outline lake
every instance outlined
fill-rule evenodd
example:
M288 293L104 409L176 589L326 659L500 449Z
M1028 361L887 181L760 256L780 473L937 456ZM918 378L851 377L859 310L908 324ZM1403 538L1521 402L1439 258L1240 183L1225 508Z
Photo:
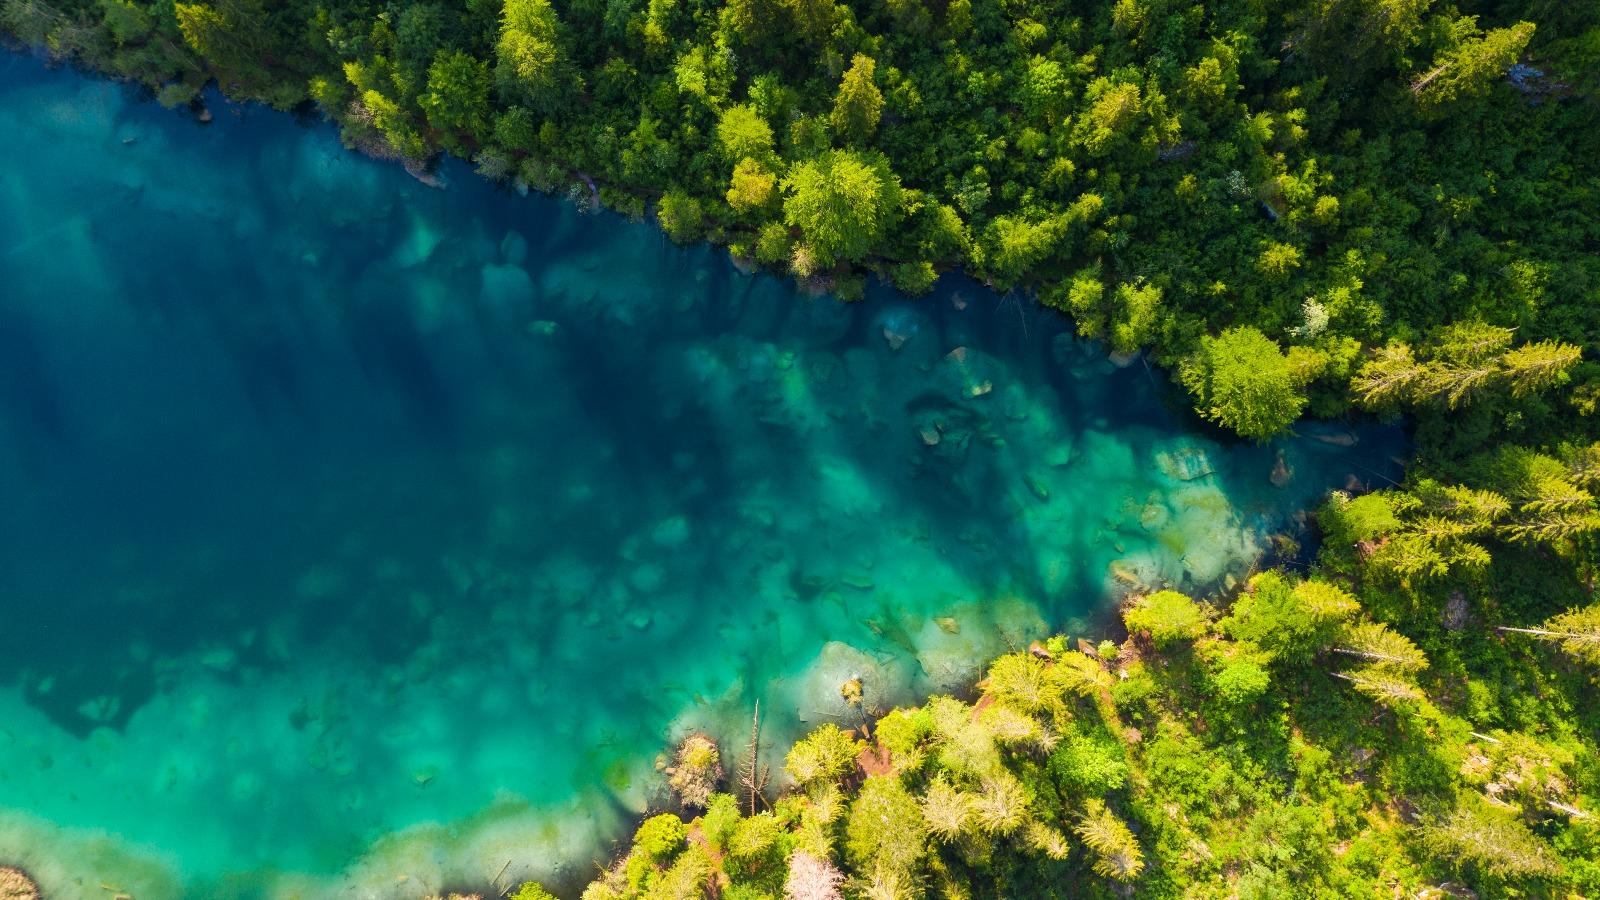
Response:
M216 121L203 126L119 86L0 54L0 425L0 862L25 864L56 898L108 897L105 884L137 897L419 897L446 887L534 877L574 883L662 790L655 757L694 728L720 737L731 770L759 700L773 762L794 735L824 720L858 725L872 709L971 686L983 658L1054 631L1099 637L1116 597L1137 586L1171 585L1202 594L1238 579L1330 489L1395 477L1404 439L1395 430L1303 423L1297 436L1264 447L1222 442L1186 414L1163 372L1076 340L1060 318L956 276L915 300L874 284L865 302L845 305L736 268L720 250L675 247L655 227L490 185L452 161L440 190L343 149L331 127L211 98ZM860 678L864 704L845 703L839 687Z

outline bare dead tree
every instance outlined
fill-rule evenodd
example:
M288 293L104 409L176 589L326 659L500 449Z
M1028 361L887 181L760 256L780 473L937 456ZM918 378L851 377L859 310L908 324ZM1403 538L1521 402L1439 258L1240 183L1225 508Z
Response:
M747 815L755 815L765 800L765 793L770 777L770 768L760 763L760 733L759 700L756 700L752 724L752 731L746 754L739 771L739 783L746 795Z

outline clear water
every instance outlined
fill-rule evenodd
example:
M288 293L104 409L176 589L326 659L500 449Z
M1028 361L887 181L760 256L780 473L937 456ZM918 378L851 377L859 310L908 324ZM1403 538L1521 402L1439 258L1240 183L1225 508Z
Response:
M1120 369L1049 316L956 278L915 302L879 289L862 305L805 297L778 279L742 274L718 251L673 247L653 228L494 188L452 163L444 191L342 150L330 129L216 101L217 122L203 127L105 83L0 55L0 601L0 861L27 864L55 897L169 897L416 897L446 886L531 876L581 881L597 851L661 790L651 760L676 734L702 727L737 743L759 698L775 744L806 723L860 720L837 688L860 675L871 707L970 684L976 659L1054 629L1083 632L1131 580L1203 590L1242 571L1326 489L1393 474L1398 435L1314 425L1274 447L1219 446L1176 412L1162 377L1137 361ZM1283 488L1268 481L1279 457L1294 475Z

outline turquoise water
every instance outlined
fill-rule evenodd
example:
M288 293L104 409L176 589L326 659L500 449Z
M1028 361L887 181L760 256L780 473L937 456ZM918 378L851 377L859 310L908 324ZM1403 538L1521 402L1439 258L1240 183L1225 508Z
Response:
M28 865L54 897L168 897L420 897L444 887L532 877L583 880L610 839L663 792L653 759L676 736L698 727L737 743L759 699L773 744L818 721L860 722L838 685L861 676L869 708L971 684L977 659L1056 629L1082 634L1130 585L1172 584L1202 593L1245 572L1275 533L1297 533L1300 510L1334 487L1394 475L1397 434L1316 424L1269 448L1219 444L1178 413L1163 376L1136 359L1119 367L1035 308L954 277L918 301L880 289L848 307L736 269L719 251L673 247L654 228L485 185L457 163L443 167L444 191L342 150L330 128L214 101L216 123L204 127L111 85L0 54L0 478L0 862Z

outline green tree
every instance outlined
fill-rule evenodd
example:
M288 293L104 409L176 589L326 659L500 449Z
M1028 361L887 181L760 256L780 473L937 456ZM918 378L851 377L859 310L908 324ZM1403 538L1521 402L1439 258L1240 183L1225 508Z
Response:
M657 204L657 218L663 229L671 239L680 243L693 240L700 235L703 224L703 213L698 199L689 193L679 190L666 192Z
M1480 96L1517 61L1533 36L1536 27L1530 22L1520 22L1513 26L1494 30L1480 36L1469 37L1436 58L1431 69L1414 80L1410 89L1424 114L1436 115L1455 102Z
M560 43L560 25L556 12L548 0L505 0L499 36L496 46L497 74L503 88L512 96L523 97L540 106L550 109L560 98L564 61Z
M913 875L922 863L926 850L927 830L918 801L894 776L875 776L867 779L851 807L846 824L845 856L859 872L871 872L880 868L902 877Z
M1474 868L1496 877L1516 879L1535 879L1555 876L1561 872L1560 862L1545 844L1524 825L1505 812L1491 809L1481 802L1468 800L1446 815L1424 826L1422 832L1425 843L1442 860L1461 866Z
M824 724L792 746L785 759L785 769L801 786L842 779L855 771L860 744L851 734L832 724Z
M266 9L260 0L216 0L211 3L176 3L173 7L179 29L186 43L215 68L222 79L245 83L249 86L259 85L271 79L264 62L280 55L278 40L271 27Z
M1344 627L1334 640L1333 652L1353 656L1375 664L1381 664L1403 672L1414 672L1427 667L1427 660L1424 654L1405 636L1390 630L1385 624L1376 622L1366 622Z
M758 111L751 104L735 104L724 109L720 115L715 130L716 138L725 158L734 161L749 158L764 160L772 154L774 137L772 129Z
M800 231L806 247L820 266L829 266L839 261L862 261L887 234L901 216L901 185L882 156L845 151L829 151L814 159L794 165L783 180L785 220Z
M1203 340L1200 349L1180 367L1180 378L1195 398L1198 411L1207 418L1253 440L1265 440L1282 432L1298 418L1307 401L1300 388L1299 375L1276 343L1251 326L1238 326Z
M1182 641L1190 641L1206 635L1208 624L1205 612L1190 597L1176 591L1164 590L1137 599L1124 611L1123 619L1130 632L1142 632L1148 634L1157 646L1166 646Z
M851 141L864 141L871 136L878 124L884 103L883 96L873 81L876 64L872 57L856 53L850 68L845 72L836 96L830 118L830 123L837 134Z
M1256 575L1235 601L1229 616L1220 623L1224 631L1235 638L1249 641L1265 650L1275 658L1286 659L1301 658L1332 643L1340 625L1360 608L1355 598L1342 589L1322 581L1310 580L1293 583L1273 571Z
M1097 799L1089 802L1075 830L1093 854L1093 867L1095 872L1103 876L1124 882L1134 881L1144 868L1143 855L1138 843L1125 823L1107 808L1103 802Z
M1566 382L1568 371L1581 360L1582 350L1576 346L1555 341L1546 341L1521 345L1506 352L1500 359L1513 395L1518 397L1540 392Z
M740 213L750 212L764 207L775 195L777 178L761 164L752 158L746 157L735 166L725 198L731 208Z
M1600 604L1586 608L1571 610L1553 617L1540 628L1524 628L1505 626L1496 627L1498 632L1528 634L1540 639L1555 643L1567 654L1580 661L1600 667Z
M490 113L490 75L488 65L465 52L453 51L438 53L428 71L427 90L417 100L433 127L447 131L463 133L480 143L486 137Z

